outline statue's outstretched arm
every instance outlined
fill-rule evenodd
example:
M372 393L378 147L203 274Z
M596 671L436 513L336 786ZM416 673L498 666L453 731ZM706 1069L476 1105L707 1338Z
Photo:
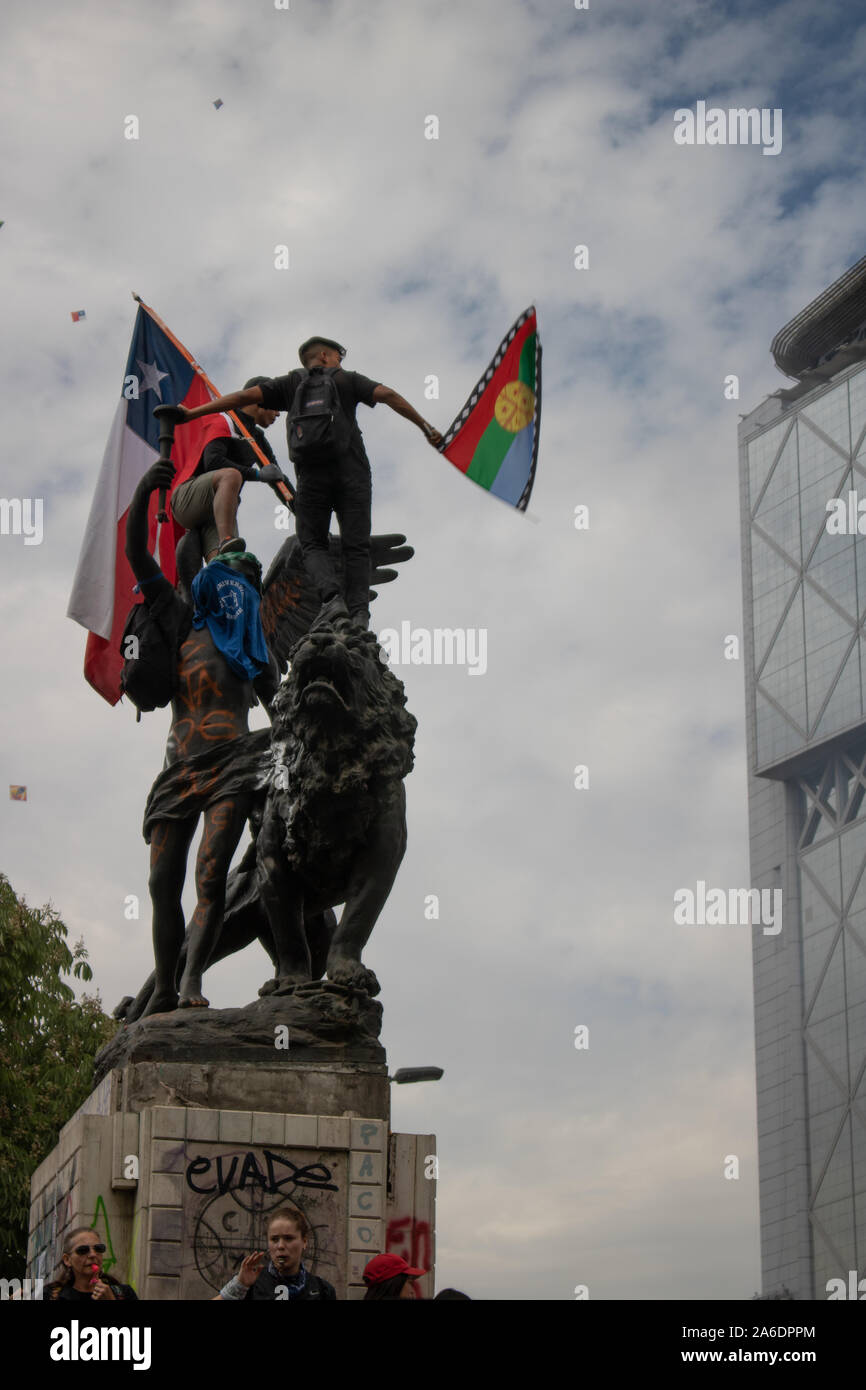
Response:
M145 473L135 489L127 517L125 551L128 560L138 582L144 585L143 592L146 600L151 601L164 587L173 588L162 574L148 547L148 513L151 494L160 487L170 487L175 472L171 464L156 462Z

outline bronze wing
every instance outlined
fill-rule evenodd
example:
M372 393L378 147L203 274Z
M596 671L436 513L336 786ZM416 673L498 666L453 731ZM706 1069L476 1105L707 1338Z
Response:
M317 589L305 569L300 543L296 535L284 542L270 566L264 580L261 613L263 627L269 648L278 661L281 673L286 672L290 650L309 631L321 605ZM389 583L398 577L398 572L393 566L409 560L415 551L399 533L371 536L371 586ZM333 535L330 539L330 552L342 574L341 541ZM370 601L376 598L376 590L371 587Z

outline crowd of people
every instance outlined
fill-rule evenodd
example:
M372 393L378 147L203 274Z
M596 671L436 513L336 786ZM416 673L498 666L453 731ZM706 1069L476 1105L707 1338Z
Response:
M271 1213L267 1225L267 1250L253 1251L243 1259L238 1270L211 1301L269 1300L273 1301L338 1300L333 1285L307 1268L303 1259L312 1233L308 1220L298 1208L283 1207ZM64 1240L57 1276L44 1290L45 1300L83 1301L118 1301L137 1300L136 1291L102 1269L107 1247L95 1229L81 1226L70 1231ZM414 1284L429 1271L411 1265L396 1252L374 1255L364 1268L365 1300L414 1299L420 1295ZM450 1288L439 1291L435 1299L466 1299L470 1296Z

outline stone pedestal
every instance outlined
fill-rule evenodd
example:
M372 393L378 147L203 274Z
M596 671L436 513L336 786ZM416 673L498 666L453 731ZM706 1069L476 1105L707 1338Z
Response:
M122 1028L95 1058L94 1080L98 1083L109 1070L125 1066L129 1062L151 1061L233 1066L237 1062L258 1063L267 1068L287 1062L304 1067L318 1063L385 1068L385 1052L379 1040L383 1006L364 992L321 981L262 997L242 1008L214 1009L179 1009L169 1013L154 1015Z
M433 1295L435 1168L434 1136L395 1135L389 1132L389 1085L383 1051L379 1060L320 1055L320 1045L287 1052L283 1061L273 1042L260 1057L261 1038L252 1041L254 1060L234 1041L230 1058L205 1060L207 1050L193 1042L191 1050L203 1060L181 1059L185 1048L171 1043L173 1015L164 1015L135 1042L131 1028L113 1049L123 1063L112 1067L62 1131L58 1145L32 1176L28 1276L52 1278L65 1234L78 1225L93 1224L109 1246L104 1268L135 1287L141 1299L211 1299L252 1249L266 1249L267 1216L279 1207L301 1208L313 1228L304 1263L335 1286L339 1299L363 1297L362 1270L371 1255L390 1249L430 1270L419 1290L425 1298ZM207 1011L213 1026L215 1014L242 1011Z

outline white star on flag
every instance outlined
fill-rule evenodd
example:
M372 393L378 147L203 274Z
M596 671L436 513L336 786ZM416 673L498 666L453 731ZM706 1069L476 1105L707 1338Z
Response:
M153 389L156 393L161 402L162 400L160 381L169 375L168 372L160 372L156 363L148 364L136 358L138 365L142 373L142 384L141 389L142 395L145 391Z

